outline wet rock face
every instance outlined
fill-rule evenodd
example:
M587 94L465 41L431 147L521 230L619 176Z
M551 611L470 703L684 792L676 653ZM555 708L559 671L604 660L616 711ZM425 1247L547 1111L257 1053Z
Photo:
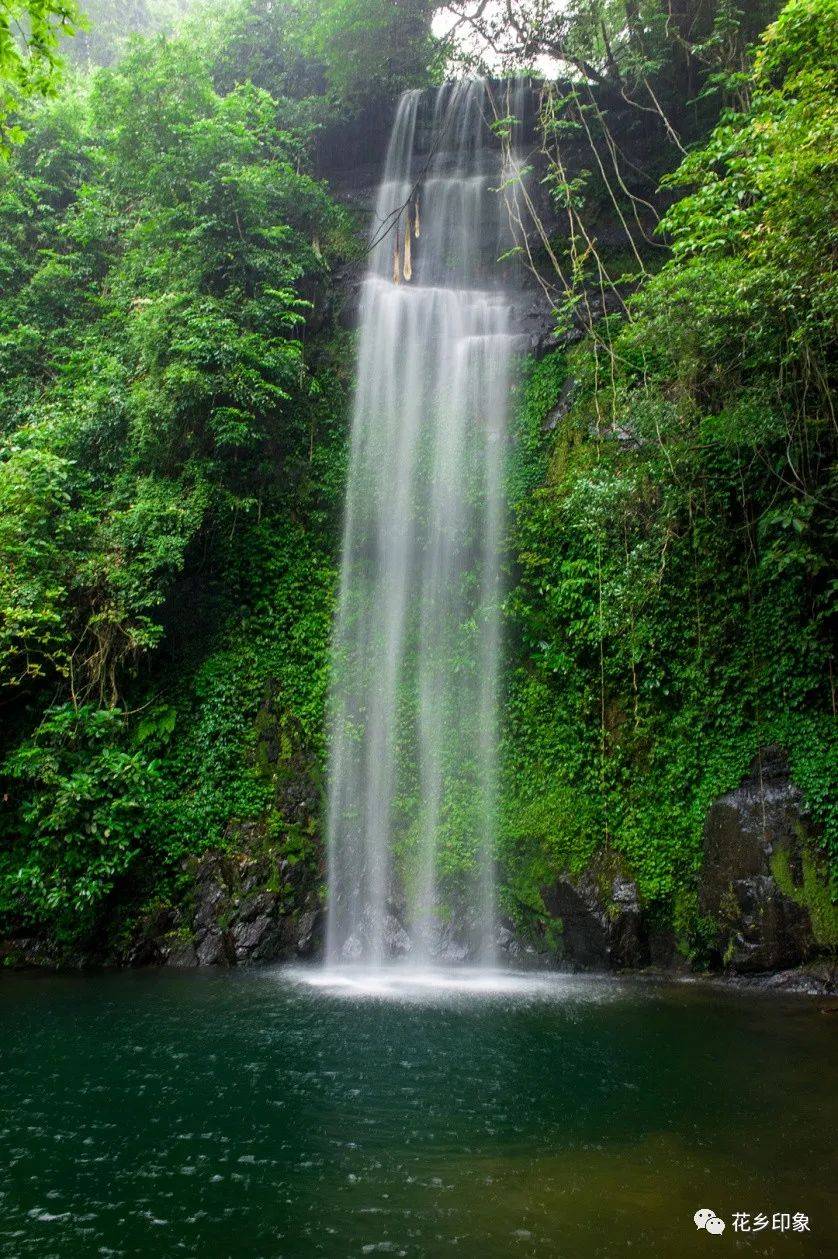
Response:
M560 959L586 969L618 969L639 967L649 963L649 945L636 884L621 874L615 874L610 881L588 870L578 879L564 877L541 889L542 900L549 914L561 923Z
M403 923L403 906L395 906L391 903L381 922L382 931L380 942L384 957L389 960L401 960L407 958L413 950L413 942ZM375 926L370 915L366 914L355 932L345 941L341 955L341 961L351 964L362 964L369 956L370 944L375 935Z
M440 966L461 966L480 961L482 925L477 914L467 906L458 906L450 921L436 923L430 935L419 938L410 924L407 905L402 891L394 886L387 900L379 943L386 961L401 961L409 958L419 963ZM340 957L343 962L357 965L369 959L371 943L375 937L376 924L368 910L344 944ZM504 933L498 928L498 945L501 950L512 938L512 932Z
M741 786L715 802L709 810L704 831L704 858L700 888L700 910L718 924L717 945L721 961L737 973L747 974L794 967L806 961L817 949L808 910L781 890L772 872L772 862L782 855L793 875L799 872L801 845L807 835L807 822L802 810L801 794L791 781L787 761L779 748L766 748L755 761Z
M585 967L604 968L608 965L609 924L595 881L585 874L577 883L565 878L558 879L555 884L542 888L542 899L549 914L561 922L563 959Z
M302 909L289 910L287 877L291 871L265 857L258 858L247 854L210 851L192 864L193 888L179 907L166 909L146 922L126 961L133 965L163 964L180 968L198 966L230 966L291 960L310 956L320 947L323 915L313 895L301 895ZM281 883L283 891L272 890Z
M798 968L828 947L822 922L818 943L806 903L805 865L812 860L812 832L803 808L802 794L791 780L787 761L780 748L764 748L740 786L711 804L704 827L704 858L699 887L699 907L710 941L710 956L699 961L744 977ZM655 924L651 910L641 904L636 886L624 872L607 871L602 862L575 878L564 876L542 889L542 899L549 918L556 921L557 932L541 929L554 943L552 952L556 960L589 969L635 969L649 964L670 969L678 963L675 935L669 923Z
M512 919L504 918L498 923L495 940L498 960L516 969L549 969L554 959L547 948L544 940L531 931L525 940Z

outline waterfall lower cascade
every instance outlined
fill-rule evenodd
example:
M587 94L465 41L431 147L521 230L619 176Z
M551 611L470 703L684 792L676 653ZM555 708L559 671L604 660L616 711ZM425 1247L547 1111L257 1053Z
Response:
M368 272L364 281L339 601L334 637L329 776L327 964L378 967L399 956L422 967L440 960L494 962L494 844L497 801L500 558L504 529L503 485L510 376L517 343L501 260L511 247L500 147L492 136L490 87L477 79L402 95L393 125L372 230Z

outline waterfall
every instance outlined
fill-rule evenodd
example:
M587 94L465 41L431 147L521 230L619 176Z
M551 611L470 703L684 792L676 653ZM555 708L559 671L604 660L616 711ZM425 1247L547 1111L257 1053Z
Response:
M378 966L399 955L423 965L439 959L493 962L495 926L494 857L497 787L501 577L500 558L504 529L503 485L510 376L516 338L500 260L511 245L498 145L491 134L489 86L479 79L403 93L394 119L372 227L369 263L363 289L338 612L334 631L329 773L327 962Z

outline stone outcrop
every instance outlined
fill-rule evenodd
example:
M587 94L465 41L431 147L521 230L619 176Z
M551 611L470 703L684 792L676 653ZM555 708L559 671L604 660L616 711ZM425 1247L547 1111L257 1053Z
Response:
M813 829L782 750L773 746L762 750L739 787L713 802L707 813L703 836L703 857L698 889L696 939L681 942L697 969L722 970L741 979L784 975L781 987L793 990L801 975L804 990L829 991L838 943L838 909L832 904ZM564 874L541 888L543 915L529 911L529 926L522 932L505 923L499 934L500 953L514 964L566 965L590 970L684 969L688 963L678 950L675 933L668 921L662 926L651 907L644 905L635 883L616 858L599 856L581 875Z
M255 769L271 785L276 836L273 840L267 819L231 824L225 837L227 845L186 861L183 868L190 881L177 903L145 917L124 960L130 965L161 964L179 967L236 965L285 961L312 955L319 946L323 922L319 890L322 859L318 836L320 794L317 763L298 723L283 707L278 696L267 694L256 720Z
M212 850L192 864L193 887L177 908L168 908L143 922L137 939L125 960L131 965L162 964L178 967L239 965L248 963L285 961L310 956L317 947L323 917L313 895L302 898L303 908L289 908L289 901L294 901L294 871L286 862L268 855L261 858Z
M3 964L53 968L109 964L191 967L272 963L316 956L322 948L324 917L320 896L322 858L315 830L317 791L299 742L278 721L265 722L259 750L275 786L277 805L295 833L311 836L311 854L300 861L289 847L287 833L273 843L257 823L239 824L225 849L213 849L183 864L188 884L176 903L150 910L134 928L129 944L65 956L44 940L23 935L0 944ZM739 982L784 991L826 994L834 991L838 950L838 911L831 900L816 836L781 749L764 748L739 786L711 804L705 822L696 904L705 946L693 965L725 973ZM612 854L598 857L581 875L562 874L541 888L541 910L528 909L527 927L502 919L497 930L498 957L515 968L558 966L592 970L687 969L666 914L663 927L643 899L623 862ZM442 964L462 964L472 957L478 927L458 913L438 938L436 954ZM387 922L387 952L396 957L409 954L410 940L402 925L404 906L394 898Z
M801 793L791 780L788 764L780 748L764 749L739 787L714 802L708 813L704 830L700 901L700 911L717 925L716 947L720 963L739 974L781 970L800 965L813 956L826 941L818 942L803 885L803 862L811 863L812 831L802 807Z
M547 913L561 925L557 938L557 959L585 969L618 969L642 967L650 962L649 940L636 884L619 871L610 876L601 869L589 869L577 878L565 876L542 888L541 894Z

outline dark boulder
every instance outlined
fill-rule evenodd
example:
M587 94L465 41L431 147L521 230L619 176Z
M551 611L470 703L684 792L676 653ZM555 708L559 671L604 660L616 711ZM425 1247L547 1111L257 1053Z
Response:
M317 890L308 886L297 865L291 865L282 855L264 845L258 855L246 852L211 850L199 858L188 859L183 866L192 879L177 905L146 915L121 961L133 966L155 964L175 967L210 966L220 967L291 960L316 954L322 939L322 917Z
M609 923L595 879L586 873L580 879L560 878L552 885L543 887L541 893L544 904L549 914L560 921L563 960L567 960L584 967L605 968L609 961Z
M791 780L788 763L780 748L769 747L756 758L741 786L712 803L705 823L699 900L701 913L716 926L716 948L719 960L733 971L742 974L779 970L800 965L818 950L809 910L794 889L801 876L803 855L811 840L811 829L803 810L801 793Z
M501 919L497 926L495 941L498 959L516 968L525 969L542 969L549 968L553 960L545 938L544 925L542 920L533 918L531 912L523 930L508 918Z
M810 918L806 909L798 905L782 892L770 876L755 875L732 883L734 904L726 903L724 909L728 915L733 908L732 916L722 926L731 932L725 958L731 968L740 973L778 970L797 965L807 959L814 950Z
M203 933L216 929L219 918L226 907L229 896L229 885L232 873L230 863L225 854L210 852L194 866L194 889L195 901L194 924L196 931Z
M561 923L559 959L586 969L618 969L640 967L649 963L649 946L636 884L621 873L614 874L610 880L591 868L576 879L566 876L542 888L541 894L547 913Z
M236 963L235 947L228 932L213 927L204 931L196 937L195 945L196 963L202 966L227 966Z
M294 938L291 926L286 920L272 912L265 912L253 918L238 919L230 932L236 962L261 961L277 960L287 955L289 949L293 949Z
M301 913L296 922L297 929L296 952L301 958L309 958L315 956L322 950L325 932L326 916L322 909L316 909Z
M162 955L159 960L164 961L166 965L177 968L191 968L199 965L198 958L194 942L191 936L179 936L163 944Z

